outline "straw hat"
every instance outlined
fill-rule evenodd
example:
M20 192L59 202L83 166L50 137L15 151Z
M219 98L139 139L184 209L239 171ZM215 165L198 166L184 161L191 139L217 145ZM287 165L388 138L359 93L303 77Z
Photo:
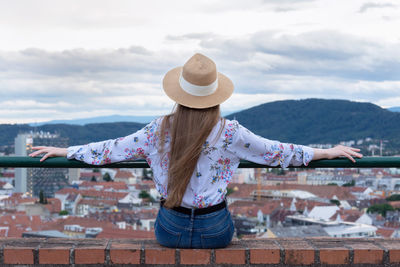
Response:
M227 77L217 71L215 63L207 57L201 54L197 53L186 62L183 67L177 67L167 72L163 80L163 86L164 90L169 97L176 102L184 106L198 109L211 107L220 104L230 97L233 92L234 87L232 81Z

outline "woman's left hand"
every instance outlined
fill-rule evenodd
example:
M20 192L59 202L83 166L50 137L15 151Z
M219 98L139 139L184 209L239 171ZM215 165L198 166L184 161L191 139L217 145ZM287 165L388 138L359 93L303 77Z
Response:
M33 150L38 150L29 154L30 157L34 157L36 156L44 153L45 154L40 160L41 162L45 160L49 157L66 157L68 152L67 149L68 148L51 147L43 146L40 146L36 147L32 147Z

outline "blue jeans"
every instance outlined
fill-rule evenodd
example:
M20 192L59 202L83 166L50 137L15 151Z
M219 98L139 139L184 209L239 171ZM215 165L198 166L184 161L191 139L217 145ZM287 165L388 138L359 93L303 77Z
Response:
M231 242L234 231L234 226L228 207L205 215L194 215L192 209L192 215L185 214L169 209L162 207L160 207L155 224L155 235L158 242L163 246L174 248L222 248L227 246Z

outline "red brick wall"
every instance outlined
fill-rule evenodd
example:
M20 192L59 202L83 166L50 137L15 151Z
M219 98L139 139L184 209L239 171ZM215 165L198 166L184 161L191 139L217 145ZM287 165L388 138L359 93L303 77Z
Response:
M263 265L286 266L310 265L317 266L400 266L400 239L336 239L332 238L270 239L263 241L240 241L232 243L227 249L206 249L202 250L186 249L170 249L161 247L154 241L138 241L127 239L55 239L33 238L1 238L0 243L0 266L7 264L15 265L26 264L49 264L53 265L70 264L96 264L108 266L129 264L144 265L171 266L192 265L201 266L230 265L259 266Z

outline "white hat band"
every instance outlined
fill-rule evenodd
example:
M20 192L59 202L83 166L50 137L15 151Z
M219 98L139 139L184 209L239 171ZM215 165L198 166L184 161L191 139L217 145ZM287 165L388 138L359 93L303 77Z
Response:
M218 78L212 83L208 85L204 86L201 86L193 84L184 79L184 78L181 73L179 80L179 83L182 89L189 94L196 96L206 96L210 95L214 93L218 87Z

